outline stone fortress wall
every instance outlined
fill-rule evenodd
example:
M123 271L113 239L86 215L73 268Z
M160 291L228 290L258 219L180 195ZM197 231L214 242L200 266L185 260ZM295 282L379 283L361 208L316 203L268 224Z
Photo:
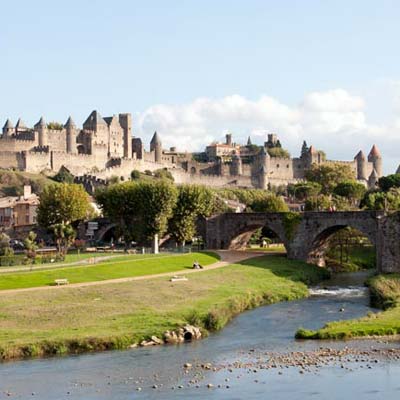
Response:
M340 161L326 160L322 152L315 150L313 146L308 147L304 141L299 157L292 158L274 155L271 149L279 149L281 145L276 135L270 134L263 146L254 146L249 139L246 145L232 143L232 135L228 134L224 143L213 143L207 146L204 153L188 153L178 152L175 148L163 149L159 135L155 132L148 152L140 138L132 136L132 119L130 114L120 114L104 118L94 110L83 124L82 128L78 128L70 117L63 126L45 123L43 118L32 128L27 127L20 119L15 126L7 119L0 137L0 167L38 173L54 174L64 167L77 177L95 182L103 182L114 176L127 180L134 169L142 172L163 169L169 170L177 183L195 183L215 187L267 188L271 186L286 185L304 180L306 171L314 164L342 163L350 166L356 178L367 186L373 187L382 174L382 158L376 146L372 148L367 158L361 150L352 161Z

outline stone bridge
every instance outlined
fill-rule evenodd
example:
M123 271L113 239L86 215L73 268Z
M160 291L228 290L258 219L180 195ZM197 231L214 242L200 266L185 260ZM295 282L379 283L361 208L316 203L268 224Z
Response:
M277 235L286 248L288 258L310 262L323 265L324 255L328 245L328 239L334 233L346 227L351 227L357 229L367 237L376 248L378 271L387 273L392 272L400 272L400 213L387 215L383 212L377 211L348 211L344 212L306 212L298 214L290 213L227 213L212 217L206 220L202 231L208 249L239 249L244 247L253 233L259 228L266 226Z

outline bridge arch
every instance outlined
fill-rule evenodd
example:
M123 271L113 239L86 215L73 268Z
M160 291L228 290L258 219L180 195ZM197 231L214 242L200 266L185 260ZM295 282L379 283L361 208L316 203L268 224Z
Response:
M311 263L314 263L320 266L325 266L325 259L327 251L331 248L331 239L334 234L343 230L347 228L351 228L355 230L368 239L369 241L374 247L376 250L376 236L369 231L352 225L351 223L346 225L333 225L324 229L319 232L316 232L314 238L310 241L308 250L307 261Z
M242 249L245 247L253 233L258 229L266 227L272 231L286 247L287 243L283 226L282 219L279 213L226 213L207 221L207 231L206 238L208 248L221 249Z

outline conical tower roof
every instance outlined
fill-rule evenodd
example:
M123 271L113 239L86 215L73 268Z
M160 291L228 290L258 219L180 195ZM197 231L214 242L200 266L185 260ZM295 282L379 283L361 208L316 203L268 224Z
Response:
M39 121L36 123L34 127L36 128L39 127L45 127L46 125L46 124L43 117L41 117Z
M354 158L355 159L366 160L366 157L363 151L361 149Z
M252 144L251 138L249 135L247 142L247 146L253 145Z
M151 140L150 144L161 144L161 141L157 132L156 130Z
M98 125L107 125L106 123L98 111L94 110L92 112L84 123L83 126L86 127L86 126L91 127Z
M3 129L12 129L14 128L10 120L8 119L7 119L4 126L3 125Z
M70 127L75 128L76 126L71 116L70 115L66 122L64 126L64 128L66 128Z
M309 153L311 153L312 154L317 152L314 146L312 144L309 148Z
M374 143L373 147L372 147L368 157L381 157L381 154L379 150L375 144Z
M22 129L20 128L26 128L26 126L24 122L23 122L21 118L19 118L16 125L17 130L18 128Z
M400 174L400 164L396 171L396 174Z

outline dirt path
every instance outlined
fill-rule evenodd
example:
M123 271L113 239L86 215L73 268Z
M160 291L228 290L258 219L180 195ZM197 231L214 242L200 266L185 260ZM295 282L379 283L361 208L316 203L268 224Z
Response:
M28 288L14 289L0 290L0 295L5 294L11 294L41 290L60 290L70 288L78 288L90 286L106 285L109 284L126 282L146 280L161 277L168 277L186 275L194 273L198 273L219 268L251 258L267 255L269 253L257 252L234 251L228 250L219 250L214 252L221 256L221 260L207 266L203 269L193 270L195 269L181 270L174 272L169 272L157 274L113 279L99 281L76 283L59 286L44 286Z

